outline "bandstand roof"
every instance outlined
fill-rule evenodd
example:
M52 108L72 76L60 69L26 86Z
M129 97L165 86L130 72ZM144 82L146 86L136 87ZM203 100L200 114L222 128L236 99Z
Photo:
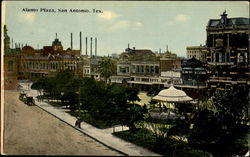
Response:
M186 95L186 93L184 91L177 89L173 86L171 86L167 89L165 89L159 92L157 96L153 97L153 100L167 102L173 103L188 102L192 101L192 98Z

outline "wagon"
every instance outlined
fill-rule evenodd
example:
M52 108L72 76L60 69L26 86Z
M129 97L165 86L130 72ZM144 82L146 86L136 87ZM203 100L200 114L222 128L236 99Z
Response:
M24 102L26 104L30 106L35 105L35 101L32 96L28 96Z

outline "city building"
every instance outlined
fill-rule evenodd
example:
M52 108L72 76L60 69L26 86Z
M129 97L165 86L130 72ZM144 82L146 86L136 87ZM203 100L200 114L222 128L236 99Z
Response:
M135 49L134 46L132 50L128 46L123 53L120 54L117 63L117 75L111 77L112 83L121 83L125 80L130 86L137 87L141 90L147 91L152 88L156 88L161 89L165 86L169 86L172 84L181 84L181 64L182 60L175 54L168 51L165 53L157 54L148 49Z
M20 59L21 49L17 44L15 44L15 48L10 48L10 38L7 33L7 31L8 31L6 26L4 26L4 59L3 57L4 63L4 89L10 90L17 89L18 87L18 80L19 64Z
M207 67L205 63L199 60L198 60L193 56L192 58L185 61L183 61L182 66L181 75L182 83L176 85L177 88L181 88L183 90L191 97L195 99L198 99L206 95L207 89Z
M68 69L72 71L76 74L80 73L79 67L80 57L80 50L72 50L69 48L65 50L64 50L62 45L58 38L57 39L57 35L54 41L53 41L51 46L45 46L41 49L34 49L33 47L29 46L24 46L22 49L22 54L20 58L20 65L21 67L19 73L19 79L34 79L47 76L50 73Z
M100 58L99 56L89 56L83 55L85 56L81 56L82 69L83 77L89 77L89 78L91 77L95 79L96 80L100 80L100 74L98 72L98 66Z
M160 77L162 84L163 82L166 86L170 86L172 84L180 84L181 82L181 66L182 60L176 56L174 57L161 57L160 60L160 67L161 75L160 73L161 79Z
M205 46L199 45L201 46L190 46L186 48L187 52L187 59L192 59L190 58L194 57L199 60L203 62L206 62L206 55L208 51L207 52L207 47Z
M234 18L228 18L225 10L222 15L220 19L210 19L206 28L207 34L207 45L208 51L207 55L208 71L209 77L208 82L210 88L217 88L222 87L222 88L234 86L241 88L244 90L249 89L249 81L250 75L249 68L249 26L249 18L244 18L240 17Z
M119 58L117 62L117 74L116 76L112 76L111 80L112 82L121 83L125 80L130 86L137 87L142 90L147 90L154 84L161 84L160 79L160 66L159 59L151 50L147 49L135 49L135 47L132 48L134 49L130 49L128 45L128 48L124 52L119 55Z

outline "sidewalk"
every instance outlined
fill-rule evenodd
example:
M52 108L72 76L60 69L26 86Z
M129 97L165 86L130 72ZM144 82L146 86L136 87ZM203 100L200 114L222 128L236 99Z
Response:
M36 105L61 120L67 123L78 130L91 137L101 143L113 149L126 155L133 156L162 156L162 155L152 152L146 149L131 143L125 141L119 138L112 135L113 131L113 128L104 129L100 129L96 128L89 124L84 122L81 123L81 129L79 128L74 127L76 119L76 118L65 112L70 110L58 107L54 107L45 102L38 102L36 98L38 94L36 90L28 89L27 83L19 83L23 86L21 90L23 90L35 99L35 101ZM115 127L115 131L121 131L122 127ZM127 127L123 127L123 131L128 129Z

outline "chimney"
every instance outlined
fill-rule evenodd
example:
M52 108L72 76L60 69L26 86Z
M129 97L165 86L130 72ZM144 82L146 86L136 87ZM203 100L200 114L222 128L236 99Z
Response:
M97 56L97 38L95 38L95 56Z
M71 31L71 51L73 48L73 35Z
M11 48L13 48L13 37L12 40L12 44Z
M82 53L82 40L81 31L80 34L80 56Z
M91 40L90 47L91 45L90 50L90 55L92 58L92 38L91 36Z
M159 48L159 54L161 54L161 48Z
M87 50L87 45L88 47L87 40L87 36L86 38L86 57L88 55Z

